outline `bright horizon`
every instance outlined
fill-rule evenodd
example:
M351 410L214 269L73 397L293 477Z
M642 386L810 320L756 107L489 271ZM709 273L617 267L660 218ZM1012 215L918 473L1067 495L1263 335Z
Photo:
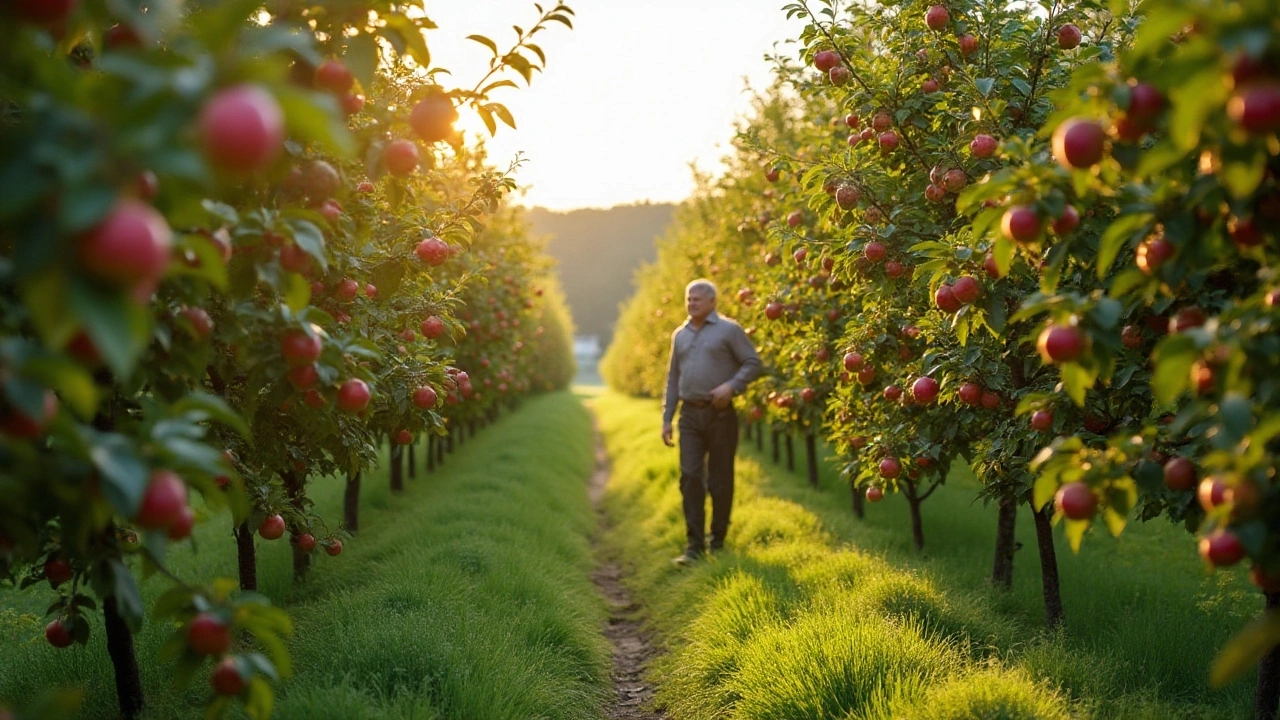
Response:
M785 20L782 0L655 0L642 8L610 0L572 0L574 31L554 23L534 40L547 53L547 70L534 75L532 87L499 88L493 100L506 105L515 117L517 131L502 125L492 139L475 113L464 110L458 127L485 139L492 164L503 168L521 151L525 160L515 177L526 193L516 197L518 204L566 210L648 202L680 202L693 190L691 162L703 171L721 168L721 158L729 152L734 120L750 108L747 87L762 88L769 84L771 65L763 57L776 51L773 45L798 34L801 22ZM528 28L537 17L532 0L486 0L482 13L469 1L429 5L429 15L440 27L427 35L434 61L450 69L452 82L467 87L485 73L491 52L465 36L478 33L492 38L504 53L514 41L513 24ZM778 45L782 53L794 52L793 46Z

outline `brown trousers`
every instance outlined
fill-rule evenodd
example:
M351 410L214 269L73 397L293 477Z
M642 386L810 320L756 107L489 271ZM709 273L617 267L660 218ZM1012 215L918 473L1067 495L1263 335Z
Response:
M738 419L732 406L721 410L710 406L700 407L682 403L678 423L681 477L680 481L689 551L703 552L706 529L705 505L707 493L711 496L712 512L709 543L713 549L723 546L729 524L734 488L734 463L738 438Z

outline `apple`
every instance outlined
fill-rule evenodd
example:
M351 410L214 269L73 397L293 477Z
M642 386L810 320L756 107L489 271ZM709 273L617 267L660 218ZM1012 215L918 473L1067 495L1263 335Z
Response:
M895 385L891 385L886 387L883 391L883 397L888 400L895 402L901 399L903 392L901 388Z
M337 405L345 411L354 413L363 410L367 405L371 397L370 390L365 382L357 378L348 380L340 386L337 396Z
M1235 534L1226 530L1218 530L1206 537L1201 538L1199 546L1200 557L1213 567L1232 566L1245 557L1245 550L1243 545Z
M973 406L979 404L982 391L980 386L971 382L965 382L960 387L957 393L961 402Z
M384 148L383 161L385 166L390 174L397 177L404 177L416 172L420 162L418 147L410 140L401 138L391 142Z
M424 386L416 389L413 394L412 399L415 405L420 408L425 409L434 407L437 403L438 397L436 392L432 387Z
M858 371L856 376L860 384L867 385L873 381L875 377L875 368L869 365L865 365Z
M780 169L773 167L765 168L765 176L767 181L771 183L776 182L780 176Z
M831 50L823 50L816 53L813 57L813 66L821 72L826 73L841 63L841 58L838 52Z
M863 367L863 357L858 353L854 352L850 352L845 354L842 360L844 368L848 371L853 372L857 371Z
M998 142L993 136L986 134L977 134L971 142L969 147L972 155L976 158L990 158L996 151L998 146Z
M1163 473L1165 485L1171 490L1179 492L1189 491L1196 485L1197 475L1195 465L1188 457L1177 456L1169 460L1164 464Z
M1079 226L1080 222L1080 217L1077 210L1072 205L1068 204L1064 206L1063 214L1050 225L1054 233L1061 236L1069 234Z
M797 265L803 265L808 255L808 248L800 248L793 253L793 259Z
M935 292L934 298L936 306L944 312L949 314L953 314L959 311L964 305L956 298L952 286L947 284L942 284Z
M886 247L882 244L878 242L869 242L864 248L863 254L870 262L877 263L884 259L886 252Z
M987 253L984 259L984 269L988 276L994 279L999 279L1001 276L999 269L993 254L991 253Z
M159 190L159 181L155 173L149 170L144 170L137 175L135 181L135 190L140 199L147 201L154 199Z
M201 339L207 338L212 330L212 321L208 314L204 309L196 307L184 307L179 313L190 323L194 338Z
M287 332L281 342L281 353L287 365L292 368L313 364L320 356L322 345L322 339L317 335L313 335L301 330L294 329Z
M935 184L931 184L926 187L924 194L927 200L934 202L942 202L946 197L946 192L945 188Z
M765 316L770 320L778 320L783 314L783 308L781 304L777 302L770 302L765 307Z
M1097 165L1101 160L1105 151L1106 131L1099 122L1078 118L1071 118L1060 124L1052 135L1052 145L1054 157L1065 169L1085 169Z
M1143 335L1141 329L1134 325L1125 325L1121 334L1122 344L1129 349L1137 349L1141 347L1143 343Z
M368 299L372 299L376 297L378 291L376 286L372 284L366 284L364 288L364 293Z
M1266 295L1264 301L1267 308L1275 308L1280 307L1280 289L1271 289Z
M444 263L448 258L450 251L448 244L436 237L431 237L421 241L415 248L415 252L421 261L430 266L438 266Z
M989 391L983 391L980 398L980 403L983 408L991 410L999 407L1002 401L1001 397L997 392Z
M205 154L211 164L222 171L241 174L248 174L262 169L271 163L283 148L285 136L284 114L275 98L259 85L243 84L224 89L212 97L202 109L198 121L198 135Z
M258 533L263 539L270 540L275 540L281 538L284 534L286 527L285 522L282 516L278 514L274 514L265 518L260 524L258 528Z
M442 334L445 329L445 325L442 319L435 315L427 317L421 324L420 327L421 334L426 338L430 340L434 340Z
M188 645L193 652L200 655L221 655L227 652L231 646L232 638L228 624L216 615L207 612L198 614L189 624L187 630Z
M330 226L335 226L341 221L341 206L336 200L328 199L321 203L318 209L319 212Z
M800 395L801 401L805 403L812 403L817 397L817 393L812 387L806 387L801 390Z
M1083 482L1076 481L1067 483L1060 487L1055 496L1055 508L1070 520L1086 520L1092 518L1097 510L1098 501L1090 486Z
M879 135L878 139L878 143L882 153L886 154L891 152L897 148L899 143L898 135L895 131L889 130Z
M882 477L890 479L898 477L901 471L901 464L895 457L886 457L880 462L878 467L879 473Z
M59 649L68 647L73 643L74 639L70 630L64 622L62 618L57 618L47 625L45 631L45 636L48 643L54 647Z
M937 79L931 77L922 82L921 89L926 94L931 94L937 92L940 88L940 84Z
M831 83L836 86L844 86L852 77L852 71L843 65L839 65L830 69L828 76Z
M1041 409L1033 412L1030 421L1031 427L1038 432L1048 432L1052 428L1054 417L1052 410L1046 409Z
M406 429L400 429L394 436L394 440L397 445L408 445L412 443L414 438L411 432Z
M885 263L885 272L888 277L892 279L896 279L900 277L905 273L906 269L902 264L896 261L890 261Z
M884 496L883 490L877 486L869 486L867 489L865 494L868 501L873 502L878 502L882 500Z
M953 168L945 173L943 180L943 184L947 192L954 194L959 192L967 185L967 177L964 171L957 168Z
M1082 38L1082 32L1076 25L1068 23L1061 26L1057 32L1057 39L1059 47L1066 50L1074 49L1080 45Z
M195 514L193 509L189 506L184 506L177 517L168 529L168 538L173 541L178 541L183 540L189 537L194 527L195 519Z
M1251 566L1250 575L1251 582L1262 591L1269 594L1280 592L1280 574L1274 574L1270 573L1263 567L1256 562Z
M862 196L861 192L856 186L848 184L843 184L838 187L835 193L835 199L839 207L843 210L850 210L856 207Z
M214 668L210 681L214 692L216 696L232 697L237 696L244 692L245 682L239 670L235 657L228 656L219 662Z
M1161 238L1150 238L1141 242L1136 251L1136 263L1139 269L1146 275L1153 275L1174 253L1174 249L1171 243Z
M58 412L59 406L55 393L51 390L44 390L41 417L34 418L0 400L0 434L19 439L33 439L43 435Z
M855 114L848 114L844 119L845 125L850 128L856 128L860 123L860 117Z
M1250 135L1267 135L1280 131L1280 83L1272 79L1251 84L1239 89L1231 96L1227 106L1228 116Z
M343 549L343 545L341 540L335 539L325 546L326 553L332 557L335 557L341 553Z
M1043 222L1039 215L1033 207L1024 205L1009 207L1002 217L1001 230L1005 238L1013 241L1022 243L1031 242L1037 239L1043 231Z
M61 584L70 580L73 575L73 569L68 561L61 559L55 558L47 561L44 566L44 575L50 584L50 586L55 588Z
M1088 343L1086 335L1078 327L1071 325L1050 324L1043 329L1037 340L1037 347L1043 360L1047 364L1066 363L1078 360L1084 352Z
M448 139L453 133L453 124L458 120L459 115L452 99L443 93L433 92L414 105L410 113L409 124L413 130L424 142L433 143Z
M134 517L134 523L145 529L152 530L166 529L178 519L188 502L188 492L185 484L180 477L171 471L162 469L153 471L146 487L138 510Z
M286 245L280 249L279 256L279 263L284 270L297 273L304 273L310 268L312 260L311 256L307 251L296 245Z
M1210 476L1201 480L1197 489L1197 499L1206 513L1212 512L1217 507L1225 503L1228 487L1225 481L1219 476Z
M947 8L941 5L933 5L927 11L925 17L926 25L932 30L936 32L943 30L951 19Z
M883 132L892 126L893 120L892 116L887 110L880 110L873 115L872 122L872 130L876 133ZM871 135L867 135L865 130L863 140L870 139Z
M967 275L959 278L952 283L952 292L957 301L963 304L970 304L976 301L981 295L981 288L977 281L972 277Z
M115 285L130 289L153 285L164 274L169 262L171 250L171 231L165 218L147 203L131 198L120 199L98 224L81 235L78 240L78 256L83 267L92 276Z
M1130 100L1124 117L1137 131L1146 132L1154 129L1156 123L1165 107L1165 98L1159 90L1148 84L1134 81L1130 81Z
M306 389L303 402L309 407L316 409L320 409L324 407L327 402L324 396L315 388Z
M788 226L793 228L797 227L803 223L803 212L799 210L795 210L788 214L786 221Z
M1169 320L1168 331L1171 334L1180 333L1187 330L1203 326L1207 320L1207 317L1203 310L1197 307L1188 307L1180 310Z
M967 57L977 50L979 44L977 38L971 34L965 34L958 39L959 48L962 54Z
M924 376L917 379L912 386L912 393L916 401L921 404L925 404L933 402L936 398L939 392L939 385L937 381L928 376Z
M59 25L65 21L71 13L75 11L79 5L79 0L14 0L8 4L14 14L19 18L29 23L50 26Z
M316 88L329 91L334 94L341 95L349 92L354 84L354 78L350 70L340 61L336 59L328 59L317 67L314 74L313 83Z
M1258 226L1253 216L1242 218L1234 216L1228 220L1228 230L1233 243L1239 248L1244 249L1261 245L1265 239L1262 228Z
M295 535L292 540L297 547L304 552L310 552L314 550L317 544L315 537L309 533L304 533L299 535Z
M375 187L373 183L368 181L361 181L356 187L356 192L358 193L365 194L374 192Z
M365 96L358 94L349 93L344 95L340 98L340 104L344 112L348 117L360 113L365 105Z
M354 299L360 292L359 284L355 280L348 278L344 278L336 287L333 292L333 296L340 301L348 302Z

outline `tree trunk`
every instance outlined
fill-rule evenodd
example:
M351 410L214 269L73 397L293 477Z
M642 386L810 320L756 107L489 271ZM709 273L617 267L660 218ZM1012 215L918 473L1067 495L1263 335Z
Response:
M780 460L780 446L779 433L777 430L773 430L771 436L772 460L775 465L779 464Z
M761 426L756 429L755 435L756 449L760 452L764 452L764 428Z
M245 521L233 530L237 546L237 554L240 588L246 591L257 591L256 555L253 530Z
M454 430L451 430L446 437L447 445L447 452L451 454L455 451L455 436L460 434ZM459 447L461 443L459 439Z
M1033 512L1042 573L1042 582L1046 616L1046 625L1052 629L1060 626L1064 618L1064 611L1061 600L1058 571L1050 517L1047 513L1049 506L1040 512Z
M904 494L908 500L912 526L912 534L914 546L917 552L922 551L924 546L922 519L920 507L923 501L919 498L915 482L908 482L904 487Z
M814 433L808 433L805 437L805 443L807 464L808 480L811 487L815 489L819 489L818 464L816 454L816 439Z
M1255 720L1274 720L1277 716L1277 708L1280 703L1280 647L1274 648L1265 655L1258 666L1258 677L1255 695ZM1266 612L1273 613L1280 610L1280 593L1266 593Z
M853 512L857 518L861 519L865 517L865 512L864 508L865 496L864 492L854 483L850 482L852 494L852 508Z
M476 435L477 429L477 425L474 420L469 423L469 436L472 440Z
M305 475L294 472L284 472L282 477L287 495L293 508L301 513L304 509L303 499L304 495ZM291 543L293 559L293 569L294 581L299 582L305 580L311 561L311 554L301 549L296 544Z
M124 620L119 614L114 596L109 596L104 599L103 610L107 648L114 670L117 694L121 715L128 720L136 719L141 713L144 703L138 665L132 636Z
M752 426L753 424L749 422L744 422L746 423L742 423L741 429L742 439L749 443L752 437Z
M436 463L438 467L443 465L446 451L446 436L435 436L436 450Z
M407 468L407 477L410 479L415 479L417 475L416 458L416 438L415 441L407 446L407 458L406 462Z
M359 500L362 476L360 472L348 474L344 496L344 525L347 531L354 533L359 530Z
M794 450L793 439L789 432L784 435L785 442L786 460L786 467L789 472L794 472Z
M397 444L393 444L390 450L390 487L391 491L397 493L402 492L404 488L403 471L403 446Z
M428 435L427 439L426 456L426 472L431 473L435 472L437 447L437 438L433 433Z
M1018 501L1011 497L1001 497L998 506L998 516L995 551L991 582L999 588L1006 590L1011 589L1013 569L1014 554L1017 549L1015 535Z

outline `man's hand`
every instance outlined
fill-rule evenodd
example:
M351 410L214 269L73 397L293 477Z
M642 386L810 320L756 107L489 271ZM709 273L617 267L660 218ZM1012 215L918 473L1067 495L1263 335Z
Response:
M713 407L720 409L727 408L730 404L734 393L733 389L727 382L711 390L710 396Z
M673 429L671 423L664 423L662 427L662 439L665 445L669 447L674 447L673 438Z

